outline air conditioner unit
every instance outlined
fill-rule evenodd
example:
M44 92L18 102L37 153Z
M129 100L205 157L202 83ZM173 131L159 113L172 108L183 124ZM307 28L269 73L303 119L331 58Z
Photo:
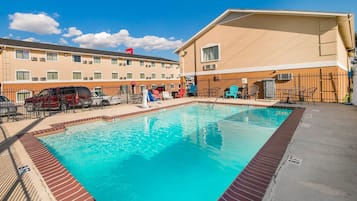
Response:
M37 61L39 59L36 57L31 57L31 61Z
M93 80L93 77L89 77L89 80Z
M119 66L122 66L122 63L119 63Z
M45 62L47 60L43 57L41 58L40 59L41 62Z
M40 80L42 81L46 81L46 77L41 77Z
M32 81L38 81L40 79L37 77L32 77Z
M92 61L88 61L88 64L92 64L94 62Z
M293 75L290 73L285 73L281 74L277 74L277 80L287 80L285 81L290 80L293 78Z
M126 77L123 77L124 80L126 80Z
M87 60L85 60L84 59L83 64L87 64Z
M88 77L84 77L83 80L88 80Z
M118 78L121 80L124 78L122 77Z
M207 64L209 65L204 65L203 68L204 71L213 70L217 69L216 68L216 64Z

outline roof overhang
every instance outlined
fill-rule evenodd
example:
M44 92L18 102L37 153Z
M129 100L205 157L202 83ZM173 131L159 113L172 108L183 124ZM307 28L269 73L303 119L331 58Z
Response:
M248 16L256 14L284 15L295 16L320 17L336 17L339 30L341 34L342 39L346 47L349 52L353 52L355 47L354 28L354 19L352 13L346 13L324 12L292 11L258 10L250 10L232 9L228 9L223 13L202 29L188 40L180 47L175 50L174 53L178 54L179 52L187 47L204 34L210 30L217 25L226 23L230 21L239 19Z

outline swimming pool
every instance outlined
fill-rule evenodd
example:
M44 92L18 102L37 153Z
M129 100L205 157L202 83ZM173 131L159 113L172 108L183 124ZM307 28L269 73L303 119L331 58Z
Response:
M272 134L287 117L292 110L273 108L264 108L244 106L200 104L192 104L132 118L120 119L113 122L99 122L71 127L63 133L43 137L39 139L56 157L85 187L97 200L217 200L229 185Z

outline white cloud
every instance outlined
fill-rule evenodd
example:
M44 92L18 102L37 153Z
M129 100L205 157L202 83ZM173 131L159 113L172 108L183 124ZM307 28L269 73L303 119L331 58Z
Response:
M67 45L68 43L64 38L60 38L59 43L59 44L63 45Z
M131 37L128 31L122 28L118 33L110 34L112 33L103 32L92 34L94 33L85 34L77 37L73 39L73 42L80 44L80 47L87 48L109 48L107 47L114 48L123 45L134 48L141 48L147 50L165 50L174 49L182 45L184 43L180 40L176 40L172 37L168 39L166 38L155 36L146 36L139 38Z
M75 27L69 27L68 29L68 33L62 35L65 37L69 37L78 36L82 35L82 31L79 30Z
M39 41L32 37L28 37L30 38L23 39L23 41L33 42L37 42Z
M62 30L58 29L59 25L59 23L44 13L37 14L25 13L18 13L18 12L11 15L9 15L10 23L10 24L9 28L11 29L24 31L31 32L39 34L60 34Z

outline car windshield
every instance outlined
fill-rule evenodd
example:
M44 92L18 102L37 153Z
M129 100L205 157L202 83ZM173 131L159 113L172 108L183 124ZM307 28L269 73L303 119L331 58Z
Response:
M3 96L0 96L0 102L9 102L10 101L7 97Z

